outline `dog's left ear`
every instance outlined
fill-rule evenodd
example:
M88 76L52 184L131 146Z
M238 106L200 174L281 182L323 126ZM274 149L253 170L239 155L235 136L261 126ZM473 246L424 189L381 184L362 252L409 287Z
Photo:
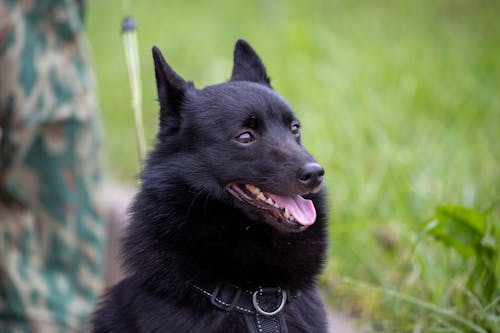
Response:
M267 86L271 88L270 81L265 68L260 58L252 48L249 43L242 39L239 39L236 43L234 51L234 63L232 72L231 81L249 81L259 83Z

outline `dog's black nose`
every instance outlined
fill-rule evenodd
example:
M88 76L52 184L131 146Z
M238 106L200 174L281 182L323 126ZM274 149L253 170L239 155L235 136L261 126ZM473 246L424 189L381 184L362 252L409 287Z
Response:
M303 185L309 189L314 189L322 183L324 174L324 170L322 166L317 163L313 162L314 163L309 163L305 164L301 171L299 175L299 180Z

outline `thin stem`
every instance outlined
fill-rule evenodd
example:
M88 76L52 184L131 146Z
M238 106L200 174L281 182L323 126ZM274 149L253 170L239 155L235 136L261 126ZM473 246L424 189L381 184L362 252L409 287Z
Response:
M145 150L146 148L142 113L142 102L139 59L137 35L135 30L131 31L127 31L123 32L123 42L131 91L132 101L132 108L134 112L134 115L136 131L137 146L139 158L139 162L141 163L145 156Z

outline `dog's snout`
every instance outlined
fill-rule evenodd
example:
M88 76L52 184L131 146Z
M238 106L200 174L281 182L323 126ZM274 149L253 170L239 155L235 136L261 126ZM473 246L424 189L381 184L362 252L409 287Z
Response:
M299 175L299 180L303 185L309 189L313 189L317 187L322 183L324 174L324 170L322 166L317 163L313 162L305 164L301 171Z

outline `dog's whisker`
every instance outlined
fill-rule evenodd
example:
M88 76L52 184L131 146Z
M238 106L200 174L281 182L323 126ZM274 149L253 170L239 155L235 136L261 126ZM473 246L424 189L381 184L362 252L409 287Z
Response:
M245 230L247 231L251 230L249 229L252 228L260 224L262 224L265 222L261 221L257 221L256 223L249 225L245 227Z
M204 214L206 217L207 213L207 208L209 197L209 193L207 192L206 194L204 206Z
M185 215L189 216L192 208L193 208L194 204L197 199L206 189L206 187L203 187L202 189L198 191L196 195L194 197L189 206L187 210L187 214ZM207 195L208 197L208 194Z

